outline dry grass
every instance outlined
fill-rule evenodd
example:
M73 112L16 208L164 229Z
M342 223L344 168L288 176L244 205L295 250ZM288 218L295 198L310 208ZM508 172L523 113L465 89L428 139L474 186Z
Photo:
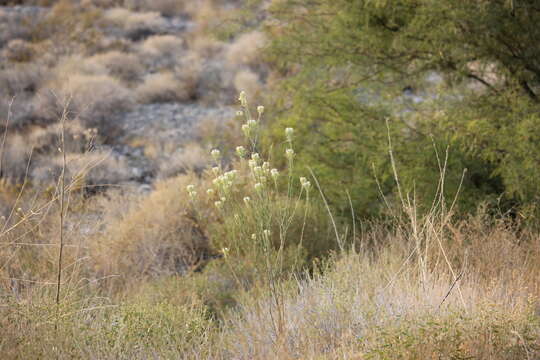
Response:
M197 267L207 254L211 253L207 235L190 210L190 202L185 191L186 185L195 180L191 175L165 181L156 185L156 190L134 207L118 218L110 221L104 234L98 238L92 246L91 256L97 272L104 275L118 274L122 277L116 285L127 286L130 282L138 281L146 276L159 276L188 273Z
M171 102L188 100L191 96L191 90L187 84L183 83L171 72L161 72L163 73L148 74L145 78L143 83L137 87L136 92L137 100L142 103L150 103Z
M85 63L90 63L94 62L104 67L110 76L121 80L128 83L133 83L139 81L144 71L144 67L139 59L136 55L113 50L108 52L97 54L85 60Z
M127 111L134 105L134 98L131 91L120 83L118 80L106 75L97 75L69 74L59 83L59 89L52 98L50 97L51 102L43 108L50 113L57 114L60 112L59 105L69 103L71 107L71 111L79 117L87 127L94 127L99 130L99 134L105 138L112 137L117 134L117 129L115 123L111 119L113 115Z
M163 156L159 161L158 178L165 179L189 172L200 173L211 165L211 158L208 150L202 147L197 143L189 143L178 149L168 156Z
M265 46L266 40L264 34L258 31L253 31L253 32L242 34L227 48L226 58L229 64L237 66L240 65L255 65L261 62L259 57L261 49Z
M257 98L260 94L263 86L260 80L258 75L254 72L248 69L244 69L237 72L234 78L234 86L237 92L244 91L251 94L253 98Z
M103 15L103 20L106 25L111 26L115 26L125 31L126 36L133 39L138 39L158 32L165 26L165 22L161 15L157 12L143 12L145 13L134 12L125 8L117 7L105 11Z

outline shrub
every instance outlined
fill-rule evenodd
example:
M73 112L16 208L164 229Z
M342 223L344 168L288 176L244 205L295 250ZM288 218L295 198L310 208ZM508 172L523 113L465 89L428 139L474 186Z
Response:
M158 69L165 67L170 68L179 61L180 54L183 49L183 40L179 37L172 35L156 35L150 37L144 41L140 47L140 50L146 62L152 67Z
M188 100L191 95L188 88L186 88L174 74L169 72L150 74L146 76L142 84L139 85L136 90L136 95L139 102L146 103L171 102Z
M183 14L185 7L185 2L177 0L155 0L151 1L143 0L128 0L124 2L126 6L132 9L139 11L155 11L160 13L164 16L177 16Z
M103 15L103 20L106 26L114 26L123 30L126 36L134 40L144 38L161 31L165 25L165 19L157 12L145 12L143 13L133 12L127 9L117 7L105 11Z
M164 156L159 159L159 163L158 178L165 179L185 173L192 172L200 174L204 170L211 164L211 159L208 153L208 151L196 143L189 143L178 149L171 154Z
M210 245L204 227L199 226L192 212L189 208L189 200L185 191L185 186L194 180L193 176L188 175L157 183L156 189L134 207L118 218L110 221L104 234L99 237L92 246L91 254L95 267L99 274L108 275L117 274L122 276L122 280L117 284L123 287L134 281L146 277L157 277L167 275L188 273L198 266L211 252Z
M43 96L42 101L46 102L44 110L48 112L44 115L61 114L65 104L69 104L71 113L79 117L86 127L97 128L101 137L106 140L110 139L119 134L120 130L114 120L114 116L130 109L134 104L132 92L121 84L118 80L106 75L92 75L70 74L60 79L59 91L55 95Z
M252 31L254 32L245 33L239 36L233 43L229 45L226 54L226 58L228 63L235 66L242 65L258 65L260 53L266 42L265 35L258 31Z
M109 75L126 82L133 83L138 81L144 71L144 68L140 60L136 55L113 50L105 53L97 54L85 60L86 63L93 63L93 62L102 66L106 69Z
M10 41L4 48L2 52L4 57L9 61L14 62L27 62L31 61L35 53L34 49L29 42L20 39L16 39Z
M247 69L245 70L241 70L236 73L234 77L234 84L235 88L238 92L245 91L251 94L255 99L260 93L262 86L258 75L252 71Z

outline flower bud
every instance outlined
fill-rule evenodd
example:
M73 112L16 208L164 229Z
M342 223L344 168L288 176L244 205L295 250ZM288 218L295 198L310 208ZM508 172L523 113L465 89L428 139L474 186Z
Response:
M287 127L285 130L286 139L289 141L293 141L292 140L294 132L294 129L290 127Z
M237 155L241 158L244 158L246 154L246 149L242 146L238 146L237 148L236 146L236 151Z
M242 106L246 106L247 104L247 100L246 93L243 91L241 91L239 95L239 99L238 99L240 102Z
M211 155L215 161L218 161L220 159L221 155L220 150L216 149L214 149L211 151Z
M287 159L292 160L294 157L295 153L293 149L291 148L290 148L286 150L285 154Z

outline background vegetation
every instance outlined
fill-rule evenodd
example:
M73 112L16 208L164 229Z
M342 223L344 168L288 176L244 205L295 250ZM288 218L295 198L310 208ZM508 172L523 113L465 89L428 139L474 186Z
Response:
M199 1L159 0L4 1L0 9L0 180L0 352L5 359L274 359L535 359L540 357L540 238L539 231L540 120L539 7L533 0L436 1L432 0L209 0Z

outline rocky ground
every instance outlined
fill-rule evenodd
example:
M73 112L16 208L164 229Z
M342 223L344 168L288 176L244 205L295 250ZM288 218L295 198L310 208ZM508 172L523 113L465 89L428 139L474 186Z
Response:
M185 146L198 141L198 125L202 122L210 119L216 123L223 122L234 117L234 110L231 105L231 94L236 92L231 86L232 81L223 59L223 54L214 51L200 57L203 69L197 69L211 80L203 85L197 84L196 92L212 93L212 101L202 100L198 94L184 100L161 101L153 103L142 103L137 100L125 110L111 114L109 121L115 121L115 128L120 129L117 136L95 146L99 150L108 153L120 163L128 165L127 176L122 176L120 181L134 182L146 188L165 173L170 174L183 171L183 160L173 164L174 169L163 171L163 163L173 158L179 159ZM163 71L163 66L168 66L167 71L185 65L181 60L174 60L173 65L159 63L164 59L149 60L137 52L143 46L145 39L157 35L171 35L184 41L197 30L197 24L187 16L151 16L146 13L147 18L143 25L134 26L111 22L101 28L104 44L120 43L127 48L126 53L142 57L141 62L146 69L142 76ZM13 39L20 39L30 44L32 35L24 23L32 24L46 19L52 9L38 6L2 6L0 10L0 64L0 69L9 74L10 69L17 66L5 61L9 48L18 45ZM26 87L24 96L17 95L15 100L27 104L13 104L11 119L41 118L30 113L40 109L40 104L33 101L38 95L28 94ZM189 57L189 52L185 50L172 54ZM206 164L193 164L194 160L190 160L190 167L200 167ZM5 95L4 104L9 99ZM224 84L227 77L229 85Z

